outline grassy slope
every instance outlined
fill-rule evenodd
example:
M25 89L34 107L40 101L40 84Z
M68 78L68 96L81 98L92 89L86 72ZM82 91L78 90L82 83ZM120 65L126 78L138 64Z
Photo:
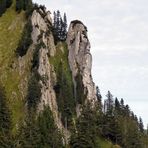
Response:
M18 59L16 58L15 51L17 47L18 43L21 38L21 34L23 30L25 22L25 17L24 12L22 12L19 14L18 15L15 11L15 5L14 2L10 9L7 9L7 10L0 19L0 81L5 88L6 94L6 96L8 100L8 104L12 112L13 129L15 130L16 124L22 117L23 119L24 110L23 108L24 104L22 100L22 94L20 91L20 87L19 85L22 79L23 79L23 75L21 75L19 74L18 63Z
M64 70L65 70L65 73L67 73L67 77L68 81L72 83L72 79L70 70L68 60L67 56L68 58L68 51L67 46L65 42L61 43L63 42L59 42L56 47L57 50L56 53L55 57L50 57L50 63L53 64L54 67L56 72L57 72L59 67L58 67L61 61L62 61Z

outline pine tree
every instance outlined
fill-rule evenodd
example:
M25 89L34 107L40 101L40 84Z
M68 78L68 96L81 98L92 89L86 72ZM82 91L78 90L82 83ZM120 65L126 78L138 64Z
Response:
M122 108L124 108L124 102L123 98L121 98L120 103Z
M40 140L41 140L40 144L40 148L51 147L51 148L53 147L57 148L60 147L62 148L62 137L55 124L53 116L51 111L49 107L50 106L44 106L44 108L43 112L40 113L38 118L37 121L37 125L39 129L40 133Z
M55 11L54 10L53 16L54 14L54 21L53 24L54 22L53 27L56 28L57 28L57 15Z
M21 57L25 55L27 52L29 48L33 41L32 40L31 33L33 28L32 27L31 19L28 19L27 23L25 24L24 29L23 31L21 40L19 42L18 46L16 50L17 55L21 56Z
M18 143L16 147L29 148L40 148L40 141L41 143L40 136L40 132L38 127L34 116L33 117L33 112L29 112L31 113L26 117L25 121L20 128L18 138L18 142L16 143Z
M40 102L41 92L41 88L40 90L41 87L38 81L38 79L36 75L34 74L33 74L30 79L29 84L27 98L26 97L27 101L28 109L30 110L31 109L35 109L35 111L38 104Z
M67 35L67 20L66 13L64 13L64 15L62 23L62 31L61 35L62 33L61 37L63 41L66 39Z
M23 10L24 1L22 0L16 0L16 10L17 12L21 12L22 8Z
M7 147L11 145L12 143L10 142L12 142L10 138L10 134L12 126L11 118L11 114L9 108L7 106L6 102L6 98L4 89L0 86L0 146L5 147Z
M141 133L144 133L144 127L143 122L141 116L139 119L139 129Z
M32 0L16 0L16 11L18 12L22 12L20 11L25 10L27 14L28 13L30 13L28 11L31 11L32 7Z
M96 86L96 94L98 102L102 103L101 102L102 97L100 91L100 90L98 86Z
M62 20L61 17L60 12L61 11L57 10L57 29L56 27L57 31L56 29L57 35L57 37L60 41L61 34L62 25L61 27L62 24Z
M59 10L58 9L56 13L54 10L54 25L53 26L54 30L53 34L54 33L55 42L60 41L65 41L67 36L67 20L65 12L64 15L63 20L62 18Z
M120 104L118 98L115 98L115 108L118 109L120 108Z
M97 121L96 110L92 108L91 104L89 101L87 104L83 106L81 115L78 120L77 122L76 131L72 134L71 139L71 140L70 144L72 148L94 148L96 147L96 143L97 133L98 135L97 130L97 123L96 125Z
M109 90L106 96L108 98L105 100L104 107L104 111L106 112L110 112L111 115L112 113L114 103L113 105L114 102L113 97L113 96Z

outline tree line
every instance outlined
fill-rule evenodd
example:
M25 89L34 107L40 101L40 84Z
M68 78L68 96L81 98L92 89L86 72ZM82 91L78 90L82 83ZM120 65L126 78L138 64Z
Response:
M97 96L99 97L98 101L95 103L95 107L91 107L91 102L87 102L87 104L83 105L82 110L80 117L76 120L76 125L75 130L73 130L70 142L71 147L74 148L95 148L100 146L100 138L108 139L108 140L112 141L113 144L117 144L121 146L123 148L142 148L146 146L147 146L148 137L148 133L144 130L143 122L141 117L138 119L136 115L130 110L129 106L124 104L124 100L122 98L119 102L118 98L113 99L113 96L109 90L107 94L107 99L106 99L104 104L100 103L101 97L99 90L98 93L99 92Z

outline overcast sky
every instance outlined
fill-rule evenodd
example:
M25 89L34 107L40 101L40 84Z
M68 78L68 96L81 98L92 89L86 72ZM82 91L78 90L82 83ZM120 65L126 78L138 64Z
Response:
M91 52L93 56L93 67L92 71L93 77L95 84L99 86L104 99L108 90L110 90L114 96L119 98L124 98L125 102L130 105L131 111L132 109L136 115L142 117L145 125L148 123L148 61L148 1L146 0L81 0L33 0L39 4L43 4L52 12L55 10L60 10L61 13L66 12L67 14L68 21L79 19L86 25L88 29L88 33L91 44Z

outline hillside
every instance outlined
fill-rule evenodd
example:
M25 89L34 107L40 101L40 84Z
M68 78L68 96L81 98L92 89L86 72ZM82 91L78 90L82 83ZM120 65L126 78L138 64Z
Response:
M87 27L81 21L77 20L72 21L67 32L67 22L66 13L62 18L59 11L55 12L53 20L51 17L51 12L46 10L45 6L34 4L29 0L14 0L7 9L4 4L0 9L4 8L0 17L0 148L7 148L11 147L20 148L60 148L64 147L71 148L141 148L148 147L147 140L148 136L143 127L142 119L138 120L136 116L130 109L128 105L124 104L124 100L113 99L112 94L108 91L106 103L103 105L101 100L102 98L98 87L96 87L91 75L92 61L89 38L87 34ZM10 2L9 0L5 0L0 3Z
M21 85L21 81L24 81L24 77L23 75L27 76L27 68L24 73L25 74L19 74L19 69L18 60L16 57L15 51L17 47L23 31L24 26L26 21L25 19L24 12L22 12L19 14L15 11L15 7L13 4L3 15L0 19L0 67L0 80L1 84L5 87L6 95L7 100L12 112L12 119L15 126L19 120L25 115L23 115L24 109L24 104L22 100L23 96L22 92L21 91L22 87L19 85Z

